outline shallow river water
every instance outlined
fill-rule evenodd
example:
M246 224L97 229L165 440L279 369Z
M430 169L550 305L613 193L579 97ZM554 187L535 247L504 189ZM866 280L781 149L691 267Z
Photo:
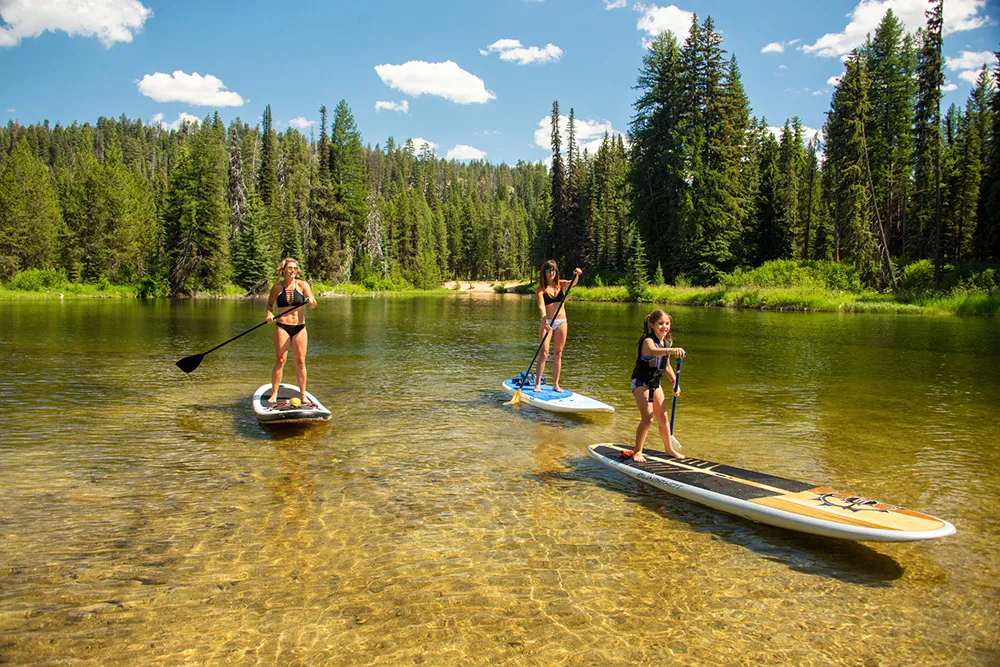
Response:
M261 301L0 301L0 408L0 663L29 664L633 665L638 664L994 665L1000 663L1000 424L1000 322L994 319L785 313L672 307L676 344L687 348L675 429L689 455L842 489L945 518L957 526L956 536L930 542L902 544L848 543L761 526L646 487L589 459L587 444L632 441L638 415L627 385L645 306L571 303L563 385L614 405L616 415L582 419L505 406L500 381L524 369L535 349L536 308L528 297L458 295L325 299L308 315L310 388L334 413L329 424L263 429L251 413L250 396L269 376L272 351L268 327L210 354L190 377L173 366L178 358L203 351L262 320Z

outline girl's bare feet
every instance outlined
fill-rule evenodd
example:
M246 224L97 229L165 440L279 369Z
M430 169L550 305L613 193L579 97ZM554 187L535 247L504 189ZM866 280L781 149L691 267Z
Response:
M637 451L633 453L632 460L636 463L645 463L646 459L644 455L640 452Z

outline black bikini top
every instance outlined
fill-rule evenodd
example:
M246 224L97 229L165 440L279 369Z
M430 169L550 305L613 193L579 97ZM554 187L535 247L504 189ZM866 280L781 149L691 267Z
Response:
M305 296L295 287L293 291L292 303L289 303L287 297L287 291L283 289L277 297L276 302L279 307L297 306L305 303Z
M550 296L547 292L543 290L543 298L545 305L550 305L554 303L559 303L564 301L565 295L561 288L560 291L554 296Z

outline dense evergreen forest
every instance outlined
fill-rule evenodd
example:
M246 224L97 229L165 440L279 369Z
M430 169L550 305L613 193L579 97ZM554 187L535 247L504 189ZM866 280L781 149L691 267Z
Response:
M272 279L280 256L299 257L311 279L325 283L356 282L373 289L438 286L445 278L507 280L531 276L539 262L552 255L570 266L586 266L588 280L608 284L650 279L710 286L734 271L781 259L838 261L853 268L867 287L892 290L903 272L921 268L940 282L944 273L1000 260L1000 70L983 68L963 108L940 109L943 78L941 0L928 11L927 26L911 36L890 10L868 42L847 60L821 135L807 138L799 118L787 119L776 137L765 119L753 117L735 56L728 56L711 18L695 20L684 42L667 32L655 39L644 55L628 137L607 136L594 155L579 149L572 108L566 134L558 102L552 104L552 167L536 163L501 164L449 162L413 142L365 145L347 102L341 100L331 115L321 106L318 137L294 130L275 132L269 105L253 126L236 117L227 128L216 113L173 130L124 117L66 126L9 124L0 130L0 281L30 270L62 270L72 281L139 285L145 295L182 294L235 286L254 291Z

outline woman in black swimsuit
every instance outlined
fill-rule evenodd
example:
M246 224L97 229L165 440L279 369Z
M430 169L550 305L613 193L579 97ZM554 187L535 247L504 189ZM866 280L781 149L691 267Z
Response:
M572 285L571 281L560 279L557 263L550 259L542 264L539 285L536 294L540 317L539 337L541 342L551 335L550 339L554 347L553 369L554 373L552 387L555 392L561 392L560 381L562 362L562 355L568 331L568 324L565 306L559 308L565 298L565 291ZM538 393L541 389L541 381L549 354L549 340L542 347L536 370L534 391ZM583 272L577 267L574 271L574 278ZM558 318L553 319L557 310L560 310Z
M307 303L314 308L317 304L309 284L296 278L300 271L298 263L294 258L285 258L279 266L278 271L283 278L270 289L265 320L269 322L275 321L274 341L276 357L272 372L272 392L268 402L273 405L277 403L278 388L282 378L283 370L289 348L292 349L295 362L296 380L300 390L302 404L308 407L309 403L306 397L306 386L307 376L305 362L308 340L303 309L299 308L284 316L280 313L292 307ZM275 317L272 309L275 304L280 314Z

